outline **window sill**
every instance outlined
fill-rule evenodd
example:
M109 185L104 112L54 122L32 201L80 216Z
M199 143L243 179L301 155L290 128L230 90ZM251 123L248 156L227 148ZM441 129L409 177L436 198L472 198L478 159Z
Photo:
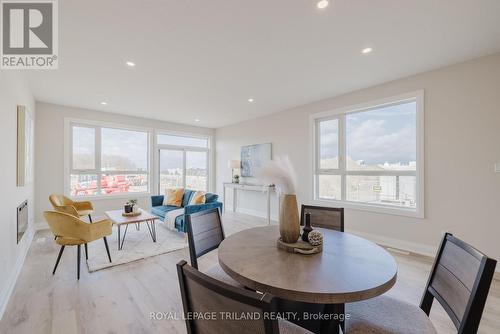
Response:
M151 196L151 192L143 192L139 193L132 193L113 195L102 195L80 196L74 196L68 195L72 200L77 201L87 200L88 202L89 200L98 201L105 200L124 199L147 198Z
M386 205L371 205L371 204L337 200L319 199L314 199L313 204L324 206L334 206L357 210L372 212L376 213L393 215L424 219L424 214L422 209L413 209L409 208L397 207Z

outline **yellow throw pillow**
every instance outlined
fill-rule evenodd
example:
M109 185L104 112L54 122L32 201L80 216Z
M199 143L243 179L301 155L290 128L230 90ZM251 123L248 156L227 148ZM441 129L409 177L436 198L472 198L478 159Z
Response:
M183 188L180 188L176 189L166 189L165 192L164 200L163 204L166 205L180 207L182 206L182 202L184 193L184 189Z
M191 197L189 204L190 205L194 205L205 204L205 192L201 191L196 191Z

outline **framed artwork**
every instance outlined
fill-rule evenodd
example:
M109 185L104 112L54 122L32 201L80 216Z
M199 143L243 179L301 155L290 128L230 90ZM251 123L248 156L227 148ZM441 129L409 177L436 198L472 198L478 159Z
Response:
M267 143L263 144L259 144L246 146L241 147L241 177L254 177L256 170L267 162L271 160L272 156L272 147L271 143Z

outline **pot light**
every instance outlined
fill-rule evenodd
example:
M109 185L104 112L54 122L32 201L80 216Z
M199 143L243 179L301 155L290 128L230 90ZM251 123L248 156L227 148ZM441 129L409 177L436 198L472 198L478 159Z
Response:
M249 98L248 101L249 103L253 103L255 100L253 98Z
M321 0L317 2L317 8L320 9L324 9L329 6L329 1L327 0Z
M200 119L197 118L193 120L196 122L200 122Z
M136 64L135 63L131 61L127 61L126 64L127 66L131 67L135 67Z
M107 105L108 103L104 101L99 104L103 105Z
M367 54L372 52L373 50L373 48L369 47L362 49L362 51L361 51L363 54Z

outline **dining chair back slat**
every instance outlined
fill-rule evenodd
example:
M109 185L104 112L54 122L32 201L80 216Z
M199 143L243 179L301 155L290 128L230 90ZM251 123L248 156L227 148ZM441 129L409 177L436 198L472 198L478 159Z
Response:
M496 265L496 260L490 258L463 241L446 232L437 255L420 306L425 313L429 315L434 298L441 304L453 322L459 333L476 333L478 328Z
M177 264L178 275L188 334L201 333L239 333L243 331L247 333L260 333L267 334L279 332L277 321L265 315L275 311L275 299L267 294L262 295L254 292L231 286L208 276L188 265L184 260ZM203 315L203 317L196 316Z
M310 212L311 226L313 227L317 227L330 229L342 232L344 232L344 208L323 207L307 205L302 205L301 212L301 225L305 225L306 214Z
M224 240L224 233L220 213L218 208L207 210L192 214L186 216L186 220L189 246L191 262L191 265L198 270L197 258L213 250L218 248L219 244Z

